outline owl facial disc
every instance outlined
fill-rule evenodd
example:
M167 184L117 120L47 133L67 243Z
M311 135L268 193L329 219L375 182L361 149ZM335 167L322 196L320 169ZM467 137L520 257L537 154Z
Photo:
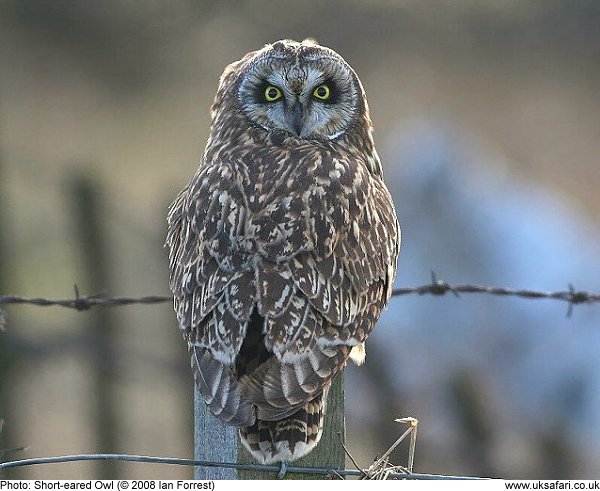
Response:
M237 94L240 107L250 121L268 131L277 129L286 131L291 135L301 139L334 139L341 135L364 111L362 87L354 71L336 52L308 41L300 42L277 42L258 51L247 61L240 79Z

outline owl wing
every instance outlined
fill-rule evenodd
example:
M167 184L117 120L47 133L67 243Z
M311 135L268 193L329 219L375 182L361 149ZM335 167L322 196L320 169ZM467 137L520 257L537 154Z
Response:
M281 196L301 196L302 205L283 210L276 207L270 213L273 223L286 223L290 234L276 246L258 243L263 253L262 262L266 279L258 285L260 313L265 319L265 343L276 355L240 381L241 391L258 405L258 418L270 420L278 419L291 413L324 388L344 365L352 348L362 343L373 328L391 293L400 239L400 232L393 203L380 175L372 175L361 160L333 156L325 152L294 162L295 173L283 180L277 192ZM272 289L273 295L261 295L262 284ZM295 254L286 251L298 250L301 243L305 249ZM280 198L273 201L279 203L285 202Z
M236 425L250 425L255 421L254 408L240 393L237 380L229 366L239 351L246 332L249 316L254 304L254 279L246 264L241 264L245 254L238 254L236 239L244 208L237 205L240 195L227 165L201 166L189 185L177 197L169 209L166 245L169 250L170 286L174 296L174 306L180 328L188 342L195 381L203 398L212 412L225 422Z

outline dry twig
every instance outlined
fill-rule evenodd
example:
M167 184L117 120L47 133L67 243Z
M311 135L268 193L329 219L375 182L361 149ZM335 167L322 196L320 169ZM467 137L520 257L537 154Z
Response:
M414 461L414 454L416 442L416 435L418 423L418 419L411 417L406 417L394 420L397 422L409 425L408 429L392 444L388 450L367 469L364 471L365 475L365 479L384 480L389 479L393 473L397 473L411 475ZM408 435L411 435L407 467L396 465L391 465L388 458L391 453Z

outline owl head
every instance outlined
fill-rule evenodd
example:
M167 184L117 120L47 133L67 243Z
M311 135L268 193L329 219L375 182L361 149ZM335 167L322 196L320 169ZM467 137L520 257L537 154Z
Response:
M319 45L313 40L308 39L300 43L290 40L283 40L267 45L262 49L248 54L240 60L228 66L221 78L220 86L213 107L213 122L221 110L234 111L251 124L266 131L283 130L290 136L305 140L318 139L335 140L354 126L365 127L365 119L370 127L366 100L362 86L355 72L340 55L328 48Z

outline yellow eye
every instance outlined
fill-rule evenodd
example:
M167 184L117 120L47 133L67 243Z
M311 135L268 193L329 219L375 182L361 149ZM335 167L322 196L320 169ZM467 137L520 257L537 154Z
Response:
M270 85L266 87L264 94L265 99L269 102L273 102L281 98L282 97L282 93L280 89L274 86Z
M329 86L325 84L323 84L316 87L313 92L313 96L318 99L321 100L326 100L330 98L331 92Z

